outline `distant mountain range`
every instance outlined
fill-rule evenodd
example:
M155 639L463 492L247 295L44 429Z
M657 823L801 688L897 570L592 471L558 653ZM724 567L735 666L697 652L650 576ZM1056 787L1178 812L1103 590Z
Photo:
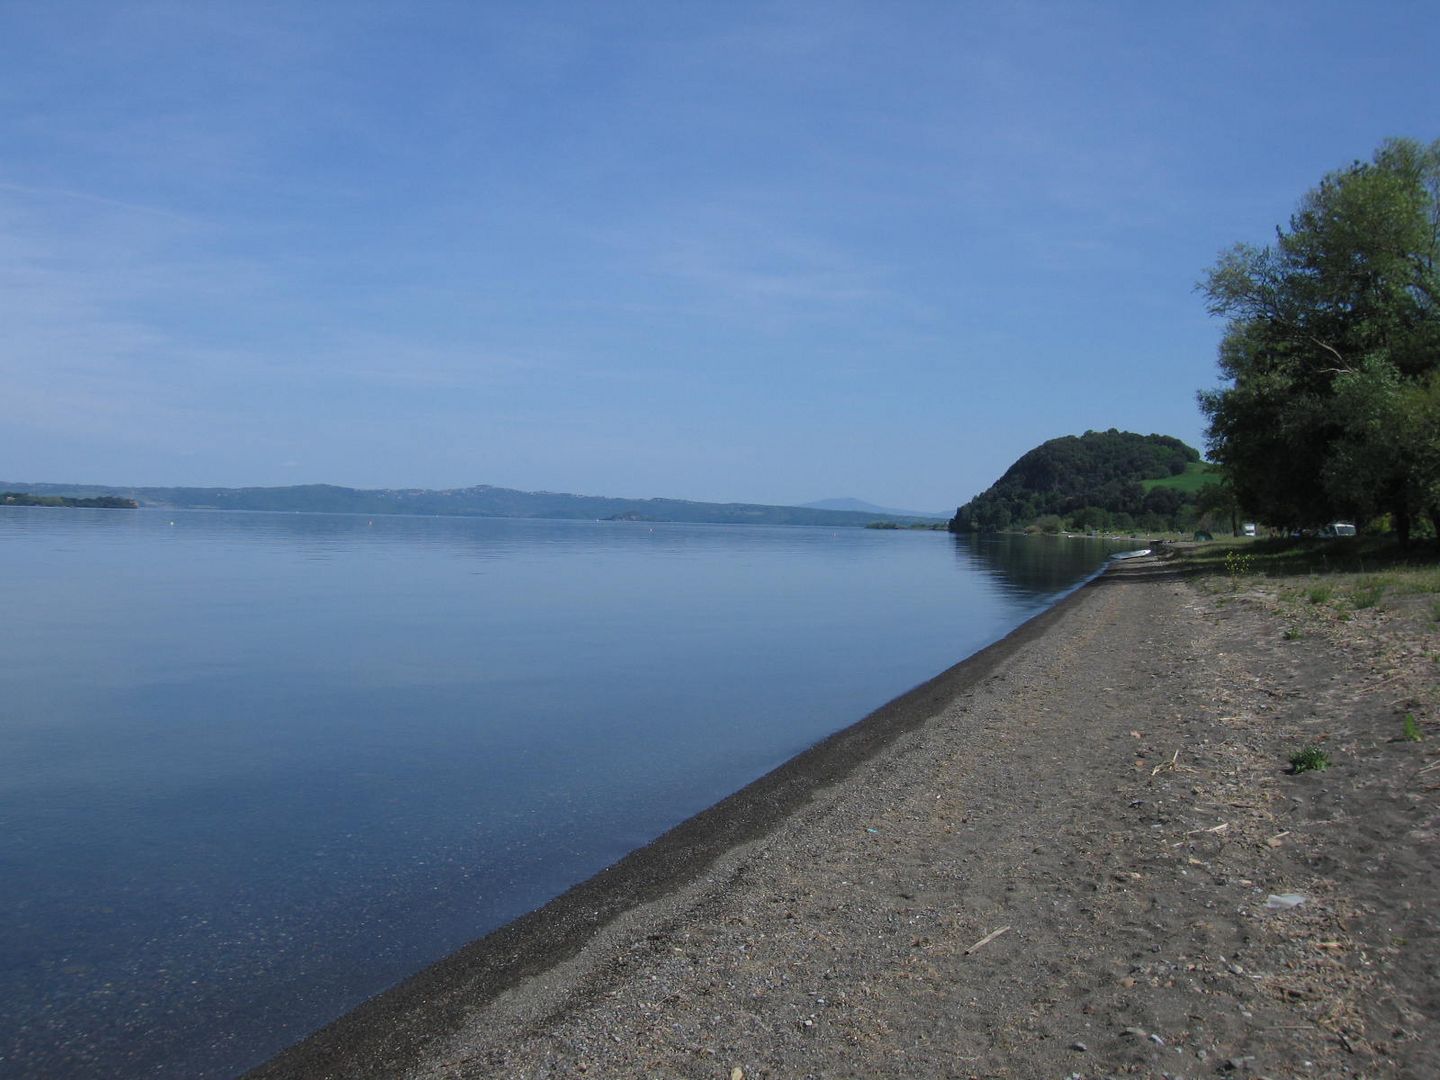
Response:
M889 508L883 507L854 498L832 498L804 504L802 508L863 513L889 518L933 520L940 521L950 519L952 511L938 512L927 512Z
M355 489L331 485L229 488L164 487L118 487L102 485L0 482L0 490L74 498L116 497L135 500L143 507L291 512L321 512L377 515L391 514L708 523L861 527L882 519L905 522L932 517L879 509L853 500L833 500L847 504L839 509L820 504L804 507L733 503L710 503L673 499L636 499L525 491L482 485L456 489Z

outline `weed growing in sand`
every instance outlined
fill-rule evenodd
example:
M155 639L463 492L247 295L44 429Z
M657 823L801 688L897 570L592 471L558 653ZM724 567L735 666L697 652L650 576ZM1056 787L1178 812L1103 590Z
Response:
M1402 732L1404 740L1414 742L1418 742L1423 740L1423 736L1413 714L1407 714L1404 719Z
M1300 640L1304 635L1302 628L1292 626L1285 629L1283 635L1284 639L1288 641Z
M1310 771L1321 771L1327 769L1331 763L1327 754L1317 746L1309 746L1293 753L1289 759L1292 773L1298 774Z
M1333 587L1328 584L1322 584L1311 587L1306 595L1311 604L1318 605L1328 603L1333 595Z
M1251 571L1253 559L1251 554L1247 553L1242 554L1233 550L1226 553L1225 558L1225 566L1231 580L1232 589L1237 587L1239 578Z
M1359 586L1351 592L1350 597L1353 607L1358 610L1371 608L1376 606L1385 592L1386 586L1384 582L1375 581Z

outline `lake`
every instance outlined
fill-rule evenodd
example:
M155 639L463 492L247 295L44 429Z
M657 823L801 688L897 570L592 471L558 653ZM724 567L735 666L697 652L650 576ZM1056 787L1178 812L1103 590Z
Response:
M0 679L0 1076L205 1078L234 1076L426 964L540 904L881 704L998 638L1092 574L1114 545L1052 538L961 538L933 532L287 514L0 509L5 609Z

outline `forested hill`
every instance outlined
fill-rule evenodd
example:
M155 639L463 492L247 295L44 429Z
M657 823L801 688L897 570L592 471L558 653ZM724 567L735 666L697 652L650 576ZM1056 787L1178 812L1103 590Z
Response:
M331 485L304 485L285 487L207 488L152 487L128 488L88 485L10 483L2 485L9 490L47 496L90 497L118 497L137 500L141 506L195 509L346 513L372 515L391 514L572 519L602 519L665 522L863 527L881 517L877 514L755 504L717 504L674 499L630 499L547 492L530 492L484 485L457 489L355 489Z
M951 532L974 532L1034 528L1049 530L1122 530L1140 527L1159 531L1190 528L1197 516L1194 496L1208 481L1208 467L1201 462L1199 452L1178 439L1161 435L1143 435L1112 430L1050 440L1021 456L992 487L959 508L950 523Z

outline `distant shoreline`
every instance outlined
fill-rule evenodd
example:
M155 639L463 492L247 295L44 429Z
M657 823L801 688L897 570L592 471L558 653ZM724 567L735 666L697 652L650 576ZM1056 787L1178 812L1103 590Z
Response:
M0 506L50 507L58 508L105 509L140 509L140 503L134 499L114 496L72 497L52 495L39 495L21 492L6 491L0 493Z
M134 487L0 481L0 490L20 495L76 499L117 498L160 509L198 509L393 515L474 517L595 521L617 519L654 523L797 525L861 528L884 517L876 513L752 503L713 503L671 498L631 498L528 491L482 485L453 489L355 489L325 484L278 487ZM906 525L931 519L889 518Z

